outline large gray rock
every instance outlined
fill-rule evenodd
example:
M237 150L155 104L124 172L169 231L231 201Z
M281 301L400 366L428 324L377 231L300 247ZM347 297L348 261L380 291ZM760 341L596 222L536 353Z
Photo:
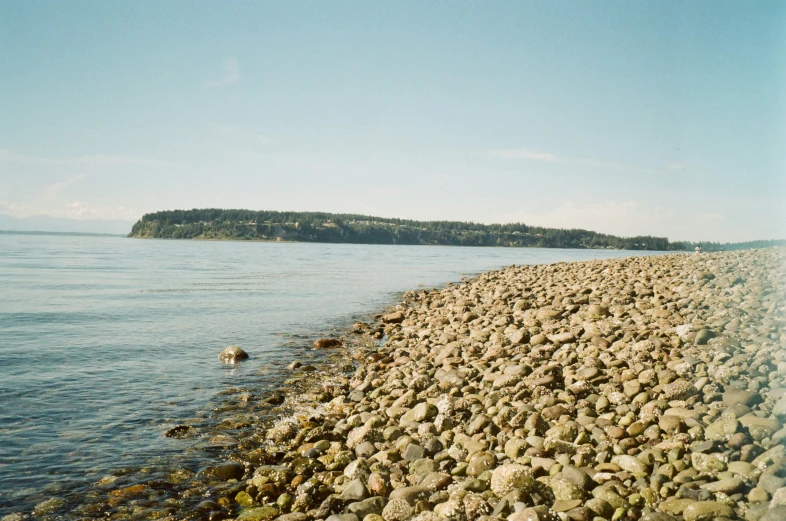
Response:
M786 506L776 506L769 509L758 521L781 521L786 520Z
M368 496L368 491L362 480L358 478L349 482L340 495L341 499L349 501L360 501L366 499Z
M403 461L414 461L419 459L423 459L427 454L425 449L421 446L414 443L410 443L403 452L402 457Z
M762 402L763 400L762 396L758 392L735 388L729 388L723 395L723 403L727 406L732 406L736 404L740 404L751 407Z
M388 502L388 498L378 497L372 497L361 501L350 504L347 508L347 512L357 515L361 520L365 518L366 515L373 514L381 515L384 508Z
M705 430L705 438L708 440L722 441L724 442L729 441L732 435L738 431L740 427L740 422L734 418L722 418L709 425Z

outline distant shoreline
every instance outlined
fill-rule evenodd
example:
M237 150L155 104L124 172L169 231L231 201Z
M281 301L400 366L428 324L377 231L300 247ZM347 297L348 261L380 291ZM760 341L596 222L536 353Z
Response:
M99 233L81 232L62 232L40 231L31 231L9 230L0 230L0 235L51 235L74 236L87 236L110 237L120 237L125 238L128 236L124 234Z
M151 240L176 241L217 242L261 243L302 244L323 244L346 245L385 246L409 246L418 247L422 246L445 247L488 248L527 249L557 249L607 251L652 251L657 252L661 250L629 250L622 248L587 248L536 246L481 245L426 244L406 244L382 243L338 242L290 240L285 239L237 238L212 238L196 237L183 239L183 238L162 237L136 236L130 235L125 237L130 239ZM663 251L663 253L679 253L679 251L673 251L671 252Z
M649 251L692 251L699 248L705 251L720 251L786 245L786 240L758 240L734 243L670 241L665 237L642 236L622 237L581 229L548 228L521 223L493 224L453 221L421 221L354 214L340 214L324 212L262 211L235 209L206 208L201 209L160 211L143 215L132 227L129 237L192 240L242 240L329 243L519 247Z

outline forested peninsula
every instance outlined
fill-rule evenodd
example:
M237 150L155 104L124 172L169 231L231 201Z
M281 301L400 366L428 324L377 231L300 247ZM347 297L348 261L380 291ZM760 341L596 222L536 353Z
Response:
M579 229L544 228L517 223L507 224L481 224L469 222L439 221L419 221L352 214L338 214L319 212L294 212L206 209L155 212L144 215L133 227L129 237L142 238L279 241L372 244L483 246L615 249L669 251L692 250L697 244L686 242L670 242L667 238L646 236L620 237ZM730 250L786 244L785 240L727 244L701 242L704 251Z

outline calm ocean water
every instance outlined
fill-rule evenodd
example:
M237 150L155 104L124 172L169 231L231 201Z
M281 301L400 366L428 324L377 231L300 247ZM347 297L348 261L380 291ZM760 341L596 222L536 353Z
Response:
M162 467L183 452L182 442L162 436L169 427L209 411L219 392L234 387L262 388L281 385L285 372L272 370L308 353L310 343L320 333L343 328L395 302L397 295L420 284L434 286L482 271L513 264L529 264L628 256L637 252L571 250L221 242L158 241L103 237L0 235L0 514L31 510L41 499L78 493L117 468L140 469ZM235 366L221 365L216 356L225 345L239 345L251 354L251 360Z

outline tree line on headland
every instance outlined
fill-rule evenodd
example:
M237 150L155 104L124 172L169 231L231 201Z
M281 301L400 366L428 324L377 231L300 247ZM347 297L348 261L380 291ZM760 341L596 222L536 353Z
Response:
M163 211L147 214L134 224L129 237L144 238L228 240L252 240L370 244L433 245L613 249L669 251L692 250L698 244L687 242L670 242L667 238L646 236L620 237L579 229L544 228L517 223L509 224L481 224L469 222L439 221L417 221L393 218L384 218L353 214L336 214L320 212L288 212L211 209ZM784 245L786 240L726 244L705 242L701 243L703 251L713 251Z

